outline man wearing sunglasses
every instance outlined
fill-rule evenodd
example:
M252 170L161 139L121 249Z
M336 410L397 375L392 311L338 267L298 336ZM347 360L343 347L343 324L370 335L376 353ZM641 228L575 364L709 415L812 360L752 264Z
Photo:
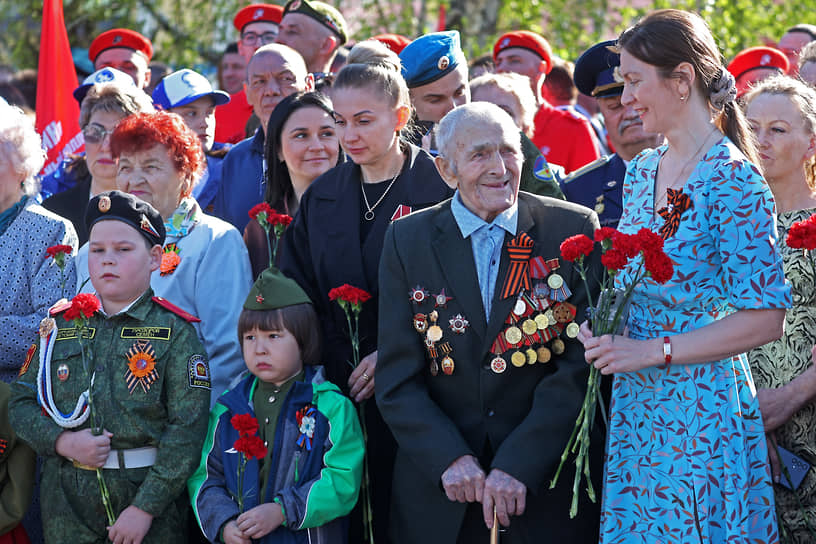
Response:
M257 49L264 45L272 43L276 40L283 12L283 7L277 5L267 4L251 4L238 11L233 22L236 29L240 35L238 42L238 53L244 58L247 65ZM247 124L253 112L253 107L248 103L245 90L244 88L231 95L230 102L216 108L216 124L215 141L234 144L239 142L248 137Z

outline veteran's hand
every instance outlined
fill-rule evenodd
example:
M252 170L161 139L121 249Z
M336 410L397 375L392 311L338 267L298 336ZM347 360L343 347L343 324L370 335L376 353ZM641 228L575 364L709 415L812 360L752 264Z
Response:
M786 392L784 387L778 388L763 388L758 390L757 395L764 425L764 429L766 433L773 431L788 421L797 409L790 396Z
M521 482L505 472L494 468L488 476L485 482L483 500L483 513L485 522L488 529L493 529L493 510L495 506L498 521L501 525L506 527L510 525L510 516L523 515L526 505L526 486Z
M113 526L108 527L108 539L115 544L140 544L149 530L152 523L153 516L131 504L119 516Z
M105 429L101 435L94 435L89 428L79 431L64 431L58 437L55 443L55 449L58 454L69 459L91 467L98 468L103 467L111 449L110 440L113 435Z
M350 395L355 401L359 403L373 396L375 384L375 373L377 361L377 352L376 350L363 358L351 374L348 380L348 384L350 388Z
M238 527L235 519L233 519L226 523L222 532L222 537L225 544L250 544L250 539L245 536Z
M278 528L284 522L284 516L281 506L275 502L261 504L245 512L238 517L236 521L238 529L246 536L252 539L260 539Z
M444 489L449 500L460 502L482 502L485 480L485 475L476 458L470 454L458 458L448 467L442 475L441 480Z

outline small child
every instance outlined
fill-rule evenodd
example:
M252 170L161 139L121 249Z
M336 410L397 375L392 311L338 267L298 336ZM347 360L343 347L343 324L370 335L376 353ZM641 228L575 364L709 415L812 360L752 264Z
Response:
M183 486L196 467L205 431L210 392L210 377L204 350L190 321L196 319L153 295L150 285L151 272L159 267L165 233L163 219L152 206L131 195L112 190L90 199L86 215L89 236L89 272L102 307L87 319L87 328L79 330L65 315L71 303L59 304L40 325L40 338L12 387L9 418L17 434L43 458L41 489L42 520L46 543L154 542L162 544L186 541L187 501ZM101 467L116 521L108 526L96 470ZM96 424L103 432L92 432L86 393L91 387ZM90 360L83 363L81 336Z
M347 541L345 517L356 503L360 485L364 446L356 410L336 386L326 381L323 368L315 365L320 352L319 337L320 325L309 298L295 282L271 267L263 272L253 286L243 307L238 326L245 362L250 374L219 398L212 412L200 466L188 483L193 508L201 528L210 541L231 544L249 544L250 540L266 544L321 542L341 544ZM244 513L236 501L239 495L238 474L242 455L232 448L240 434L231 423L233 416L243 414L257 417L260 437L268 448L262 460L249 459L243 474Z

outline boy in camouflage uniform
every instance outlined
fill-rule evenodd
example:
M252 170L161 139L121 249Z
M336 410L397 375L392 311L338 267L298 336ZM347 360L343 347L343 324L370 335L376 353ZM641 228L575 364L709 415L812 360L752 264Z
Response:
M9 416L16 432L44 458L41 485L42 520L46 542L97 543L186 542L187 510L183 493L186 481L197 464L207 424L210 390L210 374L204 350L189 322L196 319L159 298L150 290L150 274L161 262L165 230L161 216L152 206L130 195L113 190L91 199L85 219L90 231L89 272L102 307L88 319L83 338L90 357L89 374L83 364L77 328L64 315L71 303L58 304L41 325L41 338L31 349L18 381L13 384ZM116 522L108 528L95 469L101 467L108 488ZM92 431L80 399L93 378L93 407L100 434Z

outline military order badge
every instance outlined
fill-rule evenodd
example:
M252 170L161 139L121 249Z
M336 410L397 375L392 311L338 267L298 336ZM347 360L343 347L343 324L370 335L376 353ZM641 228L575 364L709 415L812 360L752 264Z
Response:
M137 385L141 386L142 390L146 393L152 384L158 377L158 373L155 368L156 362L154 349L151 343L145 340L137 340L127 352L128 368L125 373L125 377L129 392L132 394Z

